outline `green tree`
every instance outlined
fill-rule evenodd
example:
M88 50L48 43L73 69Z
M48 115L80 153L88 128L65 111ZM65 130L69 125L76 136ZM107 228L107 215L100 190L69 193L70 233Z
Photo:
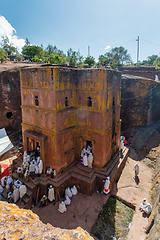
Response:
M111 66L120 66L132 64L132 60L129 54L128 53L127 49L123 48L125 47L119 46L121 47L116 47L111 49L111 51L99 56L99 63L103 65L109 64Z
M0 62L3 63L1 62L5 61L6 57L6 55L2 48L0 48Z
M2 36L2 40L1 43L2 41L1 45L3 50L5 51L6 55L10 56L8 55L14 55L18 53L18 52L17 48L12 45L12 43L10 43L9 38L6 36Z
M42 59L44 55L44 52L42 48L38 46L34 45L30 46L32 45L27 46L25 45L22 49L22 54L25 59L30 59L35 58L35 57L40 59L40 58Z
M95 58L93 56L89 56L85 58L84 63L88 65L89 66L93 66L95 63Z
M83 56L81 55L79 51L73 51L71 47L69 50L68 48L67 55L67 63L68 61L70 65L75 66L82 64L83 60Z
M141 65L156 65L157 64L159 60L157 59L159 59L158 56L159 55L151 55L153 56L148 56L147 60L143 60L140 64Z

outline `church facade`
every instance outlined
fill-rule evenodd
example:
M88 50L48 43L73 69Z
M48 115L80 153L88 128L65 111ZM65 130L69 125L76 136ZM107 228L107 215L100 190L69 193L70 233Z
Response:
M82 69L58 66L43 66L36 68L25 68L20 70L21 94L22 122L22 129L24 148L25 151L31 151L40 148L40 154L44 164L44 170L51 165L58 173L80 157L81 151L83 147L89 145L92 147L92 151L94 158L93 166L101 167L105 166L119 147L121 126L120 113L121 87L121 74L117 71L102 69Z

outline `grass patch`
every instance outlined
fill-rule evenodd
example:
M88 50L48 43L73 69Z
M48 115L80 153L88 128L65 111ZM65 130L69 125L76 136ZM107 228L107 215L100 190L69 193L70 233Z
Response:
M127 236L129 231L129 224L132 220L133 214L134 214L134 210L115 198L114 197L110 197L108 201L101 212L100 212L96 221L91 230L91 233L99 239L102 240L107 240L114 239L110 236L113 236L122 240L126 239Z

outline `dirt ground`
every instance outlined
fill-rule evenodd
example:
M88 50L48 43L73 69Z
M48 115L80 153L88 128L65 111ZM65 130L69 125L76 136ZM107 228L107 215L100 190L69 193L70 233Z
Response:
M139 211L139 207L143 198L146 198L149 202L149 192L151 184L152 173L152 169L147 166L142 162L139 162L137 156L137 155L133 149L130 150L130 156L127 160L125 167L123 171L115 189L112 193L116 195L123 200L135 206L135 211L127 240L144 240L146 236L145 231L148 222L148 218ZM68 211L62 215L58 210L58 201L53 207L53 203L50 203L47 207L41 208L33 207L33 212L40 216L40 220L44 223L49 223L55 227L58 227L67 229L71 229L75 228L79 226L86 230L90 233L91 228L95 222L97 218L99 213L110 196L110 194L106 195L102 195L99 193L95 193L91 196L87 196L80 193L76 194L78 195L72 197L71 205L68 206ZM134 177L134 172L133 168L138 161L140 168L139 179L139 183L136 183Z

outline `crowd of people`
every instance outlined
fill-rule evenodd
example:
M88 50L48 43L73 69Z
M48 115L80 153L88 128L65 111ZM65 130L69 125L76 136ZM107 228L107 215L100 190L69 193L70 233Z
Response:
M60 213L64 213L67 212L67 206L71 204L71 200L72 196L77 194L78 192L78 191L75 185L71 188L67 187L65 190L65 198L61 201L59 202L59 206L58 210ZM43 196L40 200L38 206L38 207L42 207L47 206L48 202L53 202L55 199L55 194L54 189L52 185L50 185L50 187L48 189L48 197L47 195L43 195Z
M18 179L13 180L11 176L5 176L1 178L0 192L0 196L2 194L4 189L6 189L8 194L7 198L9 203L14 203L12 202L16 203L20 198L20 203L22 199L23 198L27 191L27 187Z
M92 147L88 145L88 146L83 148L81 152L81 163L85 166L89 166L87 167L92 168L93 160Z

